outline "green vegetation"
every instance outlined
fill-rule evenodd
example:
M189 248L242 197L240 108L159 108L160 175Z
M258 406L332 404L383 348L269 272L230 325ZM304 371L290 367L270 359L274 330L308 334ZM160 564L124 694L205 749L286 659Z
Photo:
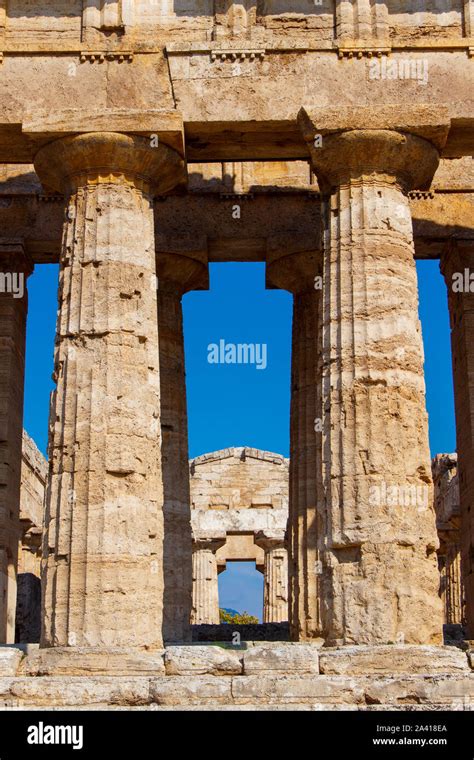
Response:
M248 624L258 624L259 622L258 618L247 613L248 612L238 613L234 614L224 609L220 608L220 623L239 625Z

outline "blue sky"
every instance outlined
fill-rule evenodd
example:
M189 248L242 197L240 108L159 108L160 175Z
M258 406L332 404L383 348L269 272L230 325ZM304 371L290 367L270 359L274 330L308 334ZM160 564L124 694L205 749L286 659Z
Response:
M187 372L190 457L230 446L252 446L289 456L289 401L292 297L285 292L265 289L265 269L263 264L213 264L210 269L211 277L210 291L188 293L183 299ZM425 368L432 454L455 451L454 410L446 288L437 261L418 262L420 309L425 350ZM52 379L58 267L51 264L37 267L29 283L29 304L25 397L25 427L42 451L46 453L48 423L49 395L53 386ZM263 577L247 563L228 563L228 569L219 576L220 605L261 616L263 588ZM268 366L264 371L251 365L208 364L208 345L221 339L229 343L265 343L268 347Z

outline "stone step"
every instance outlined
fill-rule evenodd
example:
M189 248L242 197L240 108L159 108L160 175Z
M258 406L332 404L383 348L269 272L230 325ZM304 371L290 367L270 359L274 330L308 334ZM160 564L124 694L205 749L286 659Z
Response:
M474 674L392 676L294 675L279 673L271 676L211 676L207 675L183 676L57 676L0 678L0 707L4 709L26 709L87 707L96 709L113 708L187 708L206 709L210 707L247 708L264 707L277 709L295 707L307 709L377 709L387 706L391 709L443 709L474 710Z

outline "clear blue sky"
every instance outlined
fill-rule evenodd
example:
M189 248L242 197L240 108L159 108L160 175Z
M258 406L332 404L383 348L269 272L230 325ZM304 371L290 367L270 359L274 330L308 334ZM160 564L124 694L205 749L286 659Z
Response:
M183 301L184 311L188 393L190 457L230 446L246 445L289 455L289 398L292 300L288 293L265 289L264 264L213 264L211 268L211 286L209 291L186 294ZM436 261L418 262L420 310L423 331L431 453L455 451L454 412L446 289ZM53 353L57 291L57 265L38 266L29 283L29 305L25 402L25 427L42 451L46 454L49 396L52 386ZM262 575L244 563L228 563L228 569L219 576L220 605L261 616L263 585ZM214 365L207 362L209 343L219 343L220 338L229 343L265 343L268 347L268 367L263 371L249 365Z

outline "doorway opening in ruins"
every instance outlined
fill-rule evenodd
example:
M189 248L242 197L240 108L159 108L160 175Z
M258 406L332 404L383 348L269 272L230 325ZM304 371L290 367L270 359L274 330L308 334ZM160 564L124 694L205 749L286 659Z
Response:
M249 615L257 620L249 622L263 622L263 604L264 582L263 569L258 571L256 561L227 561L219 573L218 582L219 608L232 614Z

